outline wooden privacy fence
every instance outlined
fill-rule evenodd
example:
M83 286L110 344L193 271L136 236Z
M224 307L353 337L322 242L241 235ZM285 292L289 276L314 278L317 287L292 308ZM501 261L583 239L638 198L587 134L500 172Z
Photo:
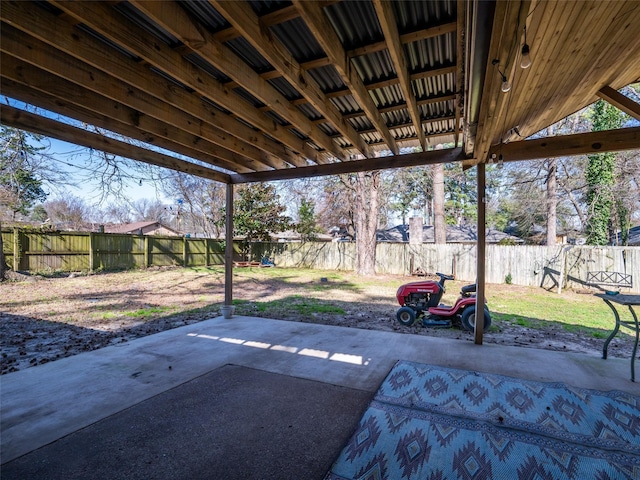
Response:
M124 234L115 234L72 232L43 232L18 229L2 232L3 248L7 263L14 270L39 272L52 271L73 271L112 270L176 265L185 266L203 266L224 264L224 244L218 240L164 236L147 236Z
M17 270L40 272L47 271L68 271L107 270L176 265L183 266L224 265L224 243L217 240L179 237L67 232L45 232L15 229L2 231L3 247L8 265ZM527 286L542 286L548 288L591 288L593 272L616 272L632 282L625 290L640 291L640 247L542 246L513 246L487 245L486 250L486 282L491 283L510 283ZM476 280L476 246L472 244L414 245L399 243L378 243L376 255L376 271L381 274L393 274L408 275L413 271L453 273L460 280L472 282ZM253 243L252 248L252 260L259 260L264 256L271 256L277 266L334 270L353 270L355 265L355 244L348 242L316 242L292 243ZM234 243L234 260L240 260L240 244Z
M486 245L486 282L491 283L509 283L526 286L542 286L546 288L581 288L594 287L587 280L589 272L599 271L620 273L631 277L631 286L623 290L640 291L640 247L547 246L516 246ZM408 275L418 269L431 273L435 272L452 273L458 279L471 282L476 281L476 246L472 244L431 244L413 245L401 243L378 243L376 254L376 272L382 274L395 274ZM328 242L324 243L262 243L253 245L253 255L257 258L267 255L273 258L277 266L288 267L301 267L337 270L353 270L355 265L355 244L348 242Z

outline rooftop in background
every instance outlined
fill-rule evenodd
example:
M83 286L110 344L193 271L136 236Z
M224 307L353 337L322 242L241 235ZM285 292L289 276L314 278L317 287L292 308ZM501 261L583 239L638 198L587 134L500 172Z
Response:
M113 225L104 225L104 233L136 234L147 235L166 235L181 236L181 233L156 221L144 221L142 222L137 222L125 224Z
M462 226L446 225L446 237L447 243L477 243L477 229L475 225L468 225ZM409 242L409 225L399 225L386 230L379 230L377 234L377 242ZM492 228L488 228L486 232L486 242L490 244L504 243L511 244L520 244L525 242L521 239ZM434 243L434 226L423 226L423 243Z

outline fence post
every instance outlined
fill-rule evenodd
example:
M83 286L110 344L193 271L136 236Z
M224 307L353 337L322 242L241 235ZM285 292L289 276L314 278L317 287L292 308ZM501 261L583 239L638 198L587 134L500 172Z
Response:
M209 238L205 238L205 267L209 267L210 243L210 239Z
M88 261L89 265L89 272L93 272L94 270L94 233L90 231L89 236L89 257Z
M21 260L21 250L20 233L21 233L19 228L14 228L13 243L13 271L18 271Z
M143 257L144 267L145 269L149 267L150 252L149 247L150 247L149 236L145 234L143 241Z
M186 267L187 265L187 240L186 236L183 236L183 267Z

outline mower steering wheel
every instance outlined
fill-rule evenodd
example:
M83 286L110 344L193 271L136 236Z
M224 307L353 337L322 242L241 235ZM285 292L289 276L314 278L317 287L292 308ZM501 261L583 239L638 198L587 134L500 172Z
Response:
M455 277L451 275L448 275L440 273L437 273L435 274L441 278L441 280L455 280Z

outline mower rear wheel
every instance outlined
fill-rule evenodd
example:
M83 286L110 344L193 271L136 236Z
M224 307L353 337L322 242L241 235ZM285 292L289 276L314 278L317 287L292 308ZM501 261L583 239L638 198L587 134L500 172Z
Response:
M465 330L471 331L475 330L476 315L475 314L476 309L473 305L465 309L461 315L461 319L462 325ZM491 316L489 310L485 306L484 311L484 331L488 331L491 325Z
M396 317L399 323L406 326L412 326L416 319L416 312L411 308L406 306L400 308L397 312Z

